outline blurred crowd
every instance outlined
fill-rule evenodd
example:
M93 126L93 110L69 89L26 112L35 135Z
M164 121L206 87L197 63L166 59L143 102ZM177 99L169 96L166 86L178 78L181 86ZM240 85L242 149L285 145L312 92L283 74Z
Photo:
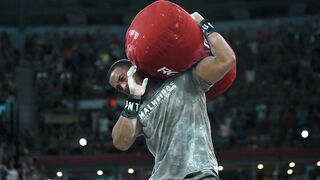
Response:
M243 148L248 149L280 147L294 147L315 146L319 147L320 139L319 128L320 108L319 100L320 65L317 61L320 54L320 21L313 21L302 24L284 24L275 29L268 29L264 31L259 31L256 36L251 37L246 34L244 29L236 29L226 34L237 55L238 66L237 79L233 85L227 93L219 97L208 105L211 112L214 139L217 143L217 148L227 149L230 148ZM300 134L304 130L308 130L310 135L307 139L303 139Z
M44 151L49 154L72 154L87 153L87 154L108 152L111 148L111 138L109 129L114 125L109 123L111 111L97 109L90 111L79 110L78 106L81 100L103 100L107 103L107 99L115 94L108 85L105 79L107 68L118 59L124 57L124 44L122 39L115 33L105 33L97 30L93 33L86 32L84 33L67 32L59 33L31 34L27 36L24 43L25 51L25 60L31 62L35 71L34 84L37 90L39 119L41 119L41 128L43 135L41 141L46 148ZM65 123L44 123L48 114L70 114L79 120L75 122ZM79 138L86 138L89 142L85 149L79 146Z
M15 67L18 65L20 57L20 51L14 48L11 41L10 36L6 33L1 33L0 38L0 180L13 180L20 179L27 180L32 179L36 180L40 177L31 154L34 145L34 141L31 137L29 131L18 133L13 133L12 122L11 105L16 103L17 90L16 86L15 73Z
M34 157L34 141L30 135L31 134L27 131L17 135L18 134L13 135L9 133L7 134L1 133L0 154L0 179L7 180L14 180L18 179L25 180L38 180L41 176L38 170Z
M109 66L117 59L124 56L123 51L123 43L119 37L114 33L106 34L98 30L93 33L74 33L70 32L58 33L46 33L42 35L36 34L27 35L24 43L25 53L25 59L32 63L36 71L35 84L38 90L40 108L40 112L65 111L74 111L76 107L78 100L85 99L105 98L106 85L104 77L106 69ZM66 102L74 102L69 104Z
M18 50L13 47L11 40L8 34L6 33L1 33L0 36L0 102L1 104L5 104L8 99L15 97L16 93L16 87L14 69L18 62L19 62L20 54ZM1 117L4 112L5 111L1 109L0 111L1 115Z
M317 61L320 54L320 21L314 21L301 24L285 24L271 29L262 29L255 35L246 33L245 29L238 28L222 33L237 54L237 79L227 92L208 103L208 111L211 122L214 145L217 151L231 149L251 149L281 147L308 147L320 145L320 106L319 102L320 92L320 65ZM98 30L94 32L77 33L73 32L50 32L42 34L35 33L26 35L23 48L23 55L11 45L10 37L5 33L1 34L0 41L0 98L1 104L8 99L16 96L16 84L14 76L14 68L18 63L20 58L31 63L34 70L34 86L36 87L40 133L41 153L53 155L120 153L112 146L111 131L122 109L124 97L112 90L105 80L106 71L111 64L117 60L125 57L123 38L114 33L106 33ZM9 136L7 117L1 113L0 126L1 130L0 157L0 175L13 169L22 176L26 174L37 176L32 165L32 158L27 156L33 146L29 136L24 134L18 137ZM79 109L79 103L84 100L100 100L104 101L102 108L90 109ZM48 114L71 115L77 120L68 122L46 122ZM144 153L148 151L144 142L143 138L139 138L129 152ZM300 133L305 129L309 131L309 137L305 139L301 138ZM82 137L88 141L86 147L79 146L79 141Z

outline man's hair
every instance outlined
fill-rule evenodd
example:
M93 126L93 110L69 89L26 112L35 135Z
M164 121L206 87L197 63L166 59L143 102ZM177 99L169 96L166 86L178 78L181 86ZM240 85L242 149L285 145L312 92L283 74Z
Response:
M132 66L131 62L127 59L121 59L117 61L112 64L107 73L106 77L108 81L108 84L110 79L111 74L115 68L120 67L130 67Z

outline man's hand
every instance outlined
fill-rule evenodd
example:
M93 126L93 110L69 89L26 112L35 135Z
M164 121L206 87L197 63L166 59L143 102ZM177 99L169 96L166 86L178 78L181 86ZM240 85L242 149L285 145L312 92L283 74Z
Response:
M127 75L129 90L131 95L138 96L143 96L145 92L148 81L148 78L145 78L142 83L142 85L137 84L134 78L133 77L133 76L137 69L137 66L133 65L135 66L133 66L128 70Z
M207 40L208 40L209 35L213 34L215 31L214 27L208 20L203 18L198 12L195 12L190 15L194 20L195 20L202 30L204 35ZM214 52L213 53L214 55Z

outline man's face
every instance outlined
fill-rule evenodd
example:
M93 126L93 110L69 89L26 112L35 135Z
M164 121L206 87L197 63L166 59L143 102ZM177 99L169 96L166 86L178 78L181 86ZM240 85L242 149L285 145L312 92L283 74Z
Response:
M125 66L119 66L115 68L110 75L109 82L112 87L125 94L128 95L130 94L128 83L127 74L128 69L129 71L129 67Z

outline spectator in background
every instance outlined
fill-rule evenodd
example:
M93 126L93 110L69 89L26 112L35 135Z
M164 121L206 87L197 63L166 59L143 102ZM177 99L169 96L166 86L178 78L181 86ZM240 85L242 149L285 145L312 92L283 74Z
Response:
M296 107L296 115L295 115L297 119L296 118L297 122L297 126L300 127L306 127L308 123L309 115L309 110L307 105L301 104Z
M105 139L109 132L109 118L105 116L100 116L99 121L99 131L100 137L101 139Z
M2 153L0 153L0 179L3 180L6 178L8 171L7 167L3 164L2 163Z
M261 102L260 104L257 104L255 108L257 120L259 126L263 128L265 128L267 116L267 105L265 103Z
M6 180L17 180L18 178L18 172L16 168L15 167L14 162L12 159L9 164L9 168L8 168Z
M251 69L247 69L249 70L246 70L245 75L247 84L248 83L254 83L256 78L255 77L255 70Z
M223 123L220 123L220 136L223 138L228 138L230 137L232 133L231 129L231 125L233 120L233 118L229 116L227 116L222 120L224 120Z

